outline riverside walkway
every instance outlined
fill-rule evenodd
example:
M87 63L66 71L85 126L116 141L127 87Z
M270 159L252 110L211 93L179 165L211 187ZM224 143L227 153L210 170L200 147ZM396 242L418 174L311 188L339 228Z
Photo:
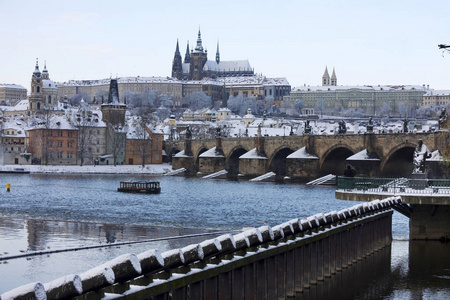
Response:
M161 253L157 250L152 250L139 254L126 254L82 274L65 276L48 283L31 283L2 294L0 300L13 299L286 299L314 285L355 264L392 243L392 207L401 203L401 197L391 197L387 199L361 203L343 210L317 214L303 219L294 219L274 227L266 226L255 228L233 235L227 234L179 249L171 250Z

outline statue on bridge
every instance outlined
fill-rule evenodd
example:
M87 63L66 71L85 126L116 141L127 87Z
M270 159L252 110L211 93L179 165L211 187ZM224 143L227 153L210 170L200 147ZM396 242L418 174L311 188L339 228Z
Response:
M425 163L426 159L431 157L431 153L427 147L420 138L418 144L415 149L413 161L414 165L413 173L424 173L425 171Z
M310 121L308 120L306 120L304 131L305 134L311 134L312 129L310 125Z
M366 125L367 133L371 133L369 134L373 133L373 129L374 127L372 117L370 117L368 123L367 127Z
M403 131L404 133L408 133L408 125L407 127L408 123L407 118L405 118L403 124Z
M339 128L338 133L341 134L345 134L347 130L345 121L344 120L340 120L338 124L339 124Z
M192 137L192 133L188 124L186 131L186 139L191 139Z
M448 115L445 108L442 108L441 115L439 117L439 129L443 129L448 126L447 121L448 123Z
M220 138L221 136L221 129L219 125L216 129L216 138Z

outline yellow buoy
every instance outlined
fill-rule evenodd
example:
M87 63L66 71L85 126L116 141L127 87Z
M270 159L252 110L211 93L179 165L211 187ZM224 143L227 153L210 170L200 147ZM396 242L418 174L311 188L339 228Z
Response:
M10 191L11 184L7 183L9 184L6 184L7 192L11 192Z

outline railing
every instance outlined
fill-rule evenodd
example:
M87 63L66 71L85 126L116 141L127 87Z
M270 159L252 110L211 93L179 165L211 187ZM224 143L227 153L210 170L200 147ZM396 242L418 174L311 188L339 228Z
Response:
M446 179L421 179L399 178L379 178L357 177L349 177L339 176L337 179L337 189L347 191L361 191L365 193L376 193L381 194L385 193L388 195L400 195L404 193L410 194L427 195L450 195L450 180Z
M126 299L285 299L292 296L348 267L390 244L392 240L392 206L402 203L400 197L392 197L387 199L363 203L338 211L315 215L304 219L294 219L274 227L264 226L233 235L228 234L190 246L160 253L156 250L150 250L138 255L130 254L123 255L83 274L66 276L46 284L36 283L23 286L1 295L1 299Z

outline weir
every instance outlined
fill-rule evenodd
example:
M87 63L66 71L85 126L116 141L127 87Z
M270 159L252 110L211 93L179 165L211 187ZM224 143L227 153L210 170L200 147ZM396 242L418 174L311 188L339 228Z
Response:
M276 176L277 175L273 172L269 172L265 174L249 180L251 182L258 182L270 179Z
M224 170L222 170L217 172L201 177L204 179L210 179L222 177L228 173L228 171Z
M180 168L175 170L174 170L170 172L164 174L163 176L172 176L182 174L187 170L184 168Z
M160 253L157 249L138 254L126 254L82 274L66 276L46 284L33 283L2 294L1 299L139 299L285 299L303 291L355 264L392 243L392 207L402 202L399 196L386 199L363 203L338 211L317 214L303 219L295 219L273 227L267 226L251 229L235 235L227 234L196 244Z

